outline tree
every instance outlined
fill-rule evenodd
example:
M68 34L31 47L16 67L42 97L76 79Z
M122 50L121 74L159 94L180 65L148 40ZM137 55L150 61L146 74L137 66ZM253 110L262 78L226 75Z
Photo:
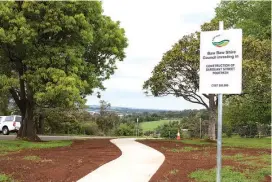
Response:
M224 21L224 29L235 28L241 28L243 31L243 36L252 36L256 38L261 40L268 39L270 40L271 36L271 2L269 1L222 1L219 5L215 10L216 15L210 22L204 23L201 27L202 31L218 30L219 21Z
M9 111L8 107L9 103L9 99L7 95L7 94L4 93L0 93L0 115L9 115L10 112Z
M243 94L224 98L225 109L224 116L224 120L231 128L235 128L245 126L255 126L256 128L256 123L264 124L266 125L271 123L271 101L267 98L271 98L271 61L271 55L270 40L264 40L262 41L251 38L247 38L247 42L244 43L245 47L244 52L247 54L244 54L243 69Z
M102 14L101 2L33 2L19 1L17 2L4 2L0 3L0 75L1 82L0 86L1 91L9 91L20 110L23 120L22 125L18 133L18 137L25 138L32 140L39 140L34 129L33 112L36 107L79 107L85 104L85 95L93 93L93 88L99 88L104 89L102 82L110 77L116 68L115 62L123 60L125 56L124 49L127 45L127 40L124 35L124 30L119 26L119 22L114 22L109 17Z
M156 96L160 96L173 95L177 97L181 97L187 101L194 103L199 104L205 107L209 112L210 125L209 126L209 136L211 139L215 139L215 127L216 119L217 99L216 95L212 94L209 95L205 94L198 94L199 84L199 48L200 44L199 39L199 33L193 33L195 34L186 35L167 52L163 56L162 60L154 69L150 78L145 82L143 87L147 92L151 91L152 95Z
M257 122L262 124L271 122L271 101L266 98L271 98L271 42L271 2L269 1L256 2L250 1L222 1L216 9L216 16L209 23L205 23L202 27L202 30L216 30L218 27L218 21L223 20L226 29L234 27L235 28L242 28L244 37L248 40L243 42L244 49L243 60L243 94L239 96L238 95L224 98L225 110L224 115L224 122L228 123L230 127L234 128L240 125L253 125Z
M110 109L110 104L103 100L101 100L100 103L100 115L96 118L96 122L98 126L104 133L104 134L108 134L110 131L118 126L120 122L120 118L119 117L116 113L109 111Z
M154 69L150 78L145 82L143 87L147 92L150 91L155 96L160 96L173 95L177 97L181 97L190 102L202 105L209 111L209 138L214 139L216 138L215 131L216 116L217 104L217 96L212 94L207 95L198 93L199 85L199 33L184 36L181 40L172 47L172 49L165 53L161 61ZM269 85L271 81L269 67L270 69L270 50L269 41L262 41L252 38L244 37L243 42L243 69L244 67L243 76L243 86L244 94L252 94L259 95L255 98L260 98L267 99L271 94Z
M218 30L218 24L219 20L223 20L225 23L225 28L242 28L244 33L243 44L243 65L244 69L243 74L244 79L243 84L246 94L261 93L264 89L266 94L261 94L263 99L271 94L271 91L267 92L268 86L268 82L270 83L271 78L267 74L261 78L265 81L258 84L257 78L253 82L249 75L257 75L265 73L270 73L270 71L264 67L270 68L270 61L266 61L271 58L271 49L269 43L266 39L271 36L271 18L270 14L271 10L271 2L249 2L239 1L237 2L221 2L216 9L216 17L208 23L202 24L202 31ZM195 33L190 35L186 35L167 52L163 56L161 61L154 69L150 78L145 82L143 87L147 92L151 91L152 95L159 96L173 95L177 97L181 97L190 102L202 105L209 111L209 138L215 139L216 107L217 109L217 96L212 94L206 95L205 94L201 95L198 93L199 81L199 33ZM262 66L254 67L260 62ZM262 15L257 15L258 11ZM256 88L251 90L246 88ZM256 27L261 27L260 29L256 29ZM261 69L265 70L264 72L260 71ZM258 68L259 71L253 69ZM259 91L255 92L257 88ZM264 13L262 9L265 9ZM262 40L261 42L258 38Z

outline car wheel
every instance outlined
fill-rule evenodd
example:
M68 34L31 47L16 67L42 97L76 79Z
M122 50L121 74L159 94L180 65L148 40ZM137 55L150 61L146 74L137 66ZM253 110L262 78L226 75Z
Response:
M7 127L3 127L2 131L3 133L3 135L9 135L9 129Z

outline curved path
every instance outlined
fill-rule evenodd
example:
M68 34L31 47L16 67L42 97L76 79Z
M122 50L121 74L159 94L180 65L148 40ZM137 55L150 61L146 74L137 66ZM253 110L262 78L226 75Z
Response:
M100 167L86 176L79 180L78 182L148 182L162 164L165 158L163 154L156 150L143 144L137 142L132 138L126 138L122 139L114 139L110 141L115 144L122 151L122 155L118 158Z

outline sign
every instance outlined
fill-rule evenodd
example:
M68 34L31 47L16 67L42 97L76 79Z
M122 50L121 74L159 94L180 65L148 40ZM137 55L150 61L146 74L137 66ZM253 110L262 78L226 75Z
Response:
M199 87L200 93L211 94L237 94L241 93L242 89L242 29L233 29L231 30L223 30L215 31L201 32L200 43L200 89Z

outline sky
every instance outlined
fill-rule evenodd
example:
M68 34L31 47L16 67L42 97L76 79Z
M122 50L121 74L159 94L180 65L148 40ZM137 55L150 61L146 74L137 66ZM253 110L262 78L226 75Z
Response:
M199 31L202 24L211 20L215 14L214 9L221 0L173 0L169 1L163 0L102 0L104 12L104 14L111 17L115 21L120 21L120 26L125 29L126 35L129 44L125 51L127 57L121 62L117 63L117 69L110 79L105 81L104 85L107 89L101 93L101 99L108 102L113 106L140 108L173 110L194 109L204 108L201 105L188 102L181 98L177 98L173 96L158 97L146 96L142 88L144 81L150 77L153 69L161 60L163 53L171 49L172 45L184 36L184 35ZM87 105L99 105L99 100L95 94L87 97Z

